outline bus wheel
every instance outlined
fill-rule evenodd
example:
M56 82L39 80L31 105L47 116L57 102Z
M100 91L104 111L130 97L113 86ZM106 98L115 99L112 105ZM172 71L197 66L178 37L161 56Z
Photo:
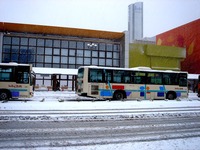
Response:
M9 98L9 94L5 91L1 91L0 94L0 100L8 100Z
M166 98L170 100L174 100L176 97L176 96L175 92L168 92L166 96Z
M114 94L113 98L116 100L119 100L124 99L124 95L122 91L116 91Z

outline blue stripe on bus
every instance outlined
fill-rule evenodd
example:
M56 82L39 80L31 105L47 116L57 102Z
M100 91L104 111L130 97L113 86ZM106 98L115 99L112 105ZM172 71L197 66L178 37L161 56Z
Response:
M11 91L27 91L27 89L19 89L13 88L15 89L8 89Z
M19 97L20 94L18 93L22 92L26 92L28 90L26 89L10 89L12 96L13 97Z
M160 97L164 97L165 92L169 92L166 90L164 90L164 88L161 90L145 90L142 88L139 90L125 90L127 96L130 96L132 92L140 92L140 97L144 97L145 98L147 93L149 92L149 93L151 92L156 93L157 91L157 96ZM99 89L100 93L100 96L112 96L114 91L116 90L106 89ZM177 95L177 97L180 97L181 95L181 93L187 93L187 91L175 91Z

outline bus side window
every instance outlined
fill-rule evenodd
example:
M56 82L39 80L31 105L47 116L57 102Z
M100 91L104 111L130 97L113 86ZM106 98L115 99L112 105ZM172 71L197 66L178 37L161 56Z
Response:
M3 67L1 68L0 69L0 80L3 81L12 81L13 80L12 77L12 70L13 72L12 68L8 67Z
M185 78L180 78L179 81L179 86L187 86L187 79Z
M170 85L171 83L170 78L168 77L164 77L163 79L164 85Z
M89 81L92 82L102 82L103 78L102 70L96 69L90 69L89 76Z

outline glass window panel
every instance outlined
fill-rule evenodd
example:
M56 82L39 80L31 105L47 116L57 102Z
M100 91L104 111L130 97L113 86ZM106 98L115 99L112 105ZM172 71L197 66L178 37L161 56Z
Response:
M92 51L92 57L98 57L98 52L96 51Z
M11 58L10 57L11 55L10 54L6 54L4 53L3 55L2 62L11 62Z
M120 71L114 70L113 73L113 82L120 83L122 83L122 79L123 77L124 71Z
M20 49L20 54L27 54L28 52L27 48L28 49L26 46L21 46Z
M106 66L112 66L112 59L106 59Z
M36 67L43 67L43 63L36 63Z
M32 38L29 38L29 45L32 46L36 46L36 39Z
M48 63L44 64L44 68L45 67L51 68L52 66L52 64L51 63Z
M74 70L75 66L76 65L69 65L68 69L69 68L73 68ZM68 81L68 83L71 83L69 81ZM69 84L68 84L68 85L69 85Z
M29 47L29 49L28 53L31 54L36 54L36 47Z
M91 42L85 42L85 49L89 49L89 44L90 46Z
M97 59L93 58L92 61L92 65L98 65L98 59L96 58Z
M19 46L12 46L11 52L14 53L19 53Z
M20 55L19 56L19 62L22 63L27 63L27 55L23 54L22 54Z
M113 58L119 58L119 53L115 52L113 54Z
M77 48L82 49L83 49L83 42L77 42Z
M53 56L53 63L60 63L60 57L58 56Z
M45 56L45 62L47 63L51 63L52 61L52 56Z
M49 40L47 40L46 38L45 42L45 46L48 47L52 47L52 40L47 39Z
M37 50L37 54L44 54L44 48L38 47Z
M68 41L61 41L61 47L64 48L68 48Z
M53 64L53 68L60 68L60 64Z
M114 51L119 51L119 45L114 45Z
M66 56L68 56L68 49L61 49L61 55Z
M104 66L105 66L105 59L99 59L99 65Z
M113 60L113 66L119 66L119 60Z
M107 51L112 51L112 44L107 44Z
M11 44L11 37L4 37L3 44Z
M45 54L50 55L52 55L52 48L45 48Z
M83 64L83 58L82 57L78 57L77 60L77 64Z
M75 57L69 57L69 64L75 64Z
M28 62L29 62L33 63L35 59L35 55L30 55L29 53L28 58Z
M68 57L65 57L61 56L61 63L66 64L68 61Z
M54 40L53 48L54 47L60 47L60 40Z
M148 72L147 75L147 84L162 84L162 74L160 73L154 73L150 72L152 73Z
M19 54L17 54L13 53L12 55L11 53L11 62L18 62L18 60Z
M19 45L19 38L17 37L12 37L12 45Z
M44 57L41 55L37 55L37 62L43 62L44 61Z
M99 55L99 57L105 57L105 52L100 52Z
M10 53L11 48L12 47L8 45L4 45L3 48L3 52Z
M89 74L89 80L88 78L89 82L102 82L103 80L103 71L98 69L90 69Z
M74 41L69 41L69 47L72 48L76 48L76 42Z
M77 56L83 56L83 50L77 50Z
M21 45L28 45L28 38L21 38Z
M75 50L70 49L69 54L69 56L75 56Z
M61 64L61 68L68 68L66 64Z
M90 65L91 63L91 59L89 58L84 58L84 64L86 65Z
M85 50L84 56L87 57L91 57L91 50Z
M44 46L44 39L38 39L37 42L37 46Z
M105 44L104 43L100 43L99 46L100 51L101 50L105 50Z
M60 49L54 49L54 54L56 55L60 55Z
M112 58L112 52L107 52L107 58Z

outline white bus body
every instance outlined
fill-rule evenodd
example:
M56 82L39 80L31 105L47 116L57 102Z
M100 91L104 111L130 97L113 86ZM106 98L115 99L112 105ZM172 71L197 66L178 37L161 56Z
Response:
M149 68L144 67L132 68L119 68L107 67L87 66L83 66L78 68L77 87L77 94L81 96L87 96L102 99L100 98L107 99L149 99L175 99L179 97L183 98L187 98L188 96L187 78L188 72L171 71L153 70Z
M0 63L0 99L3 100L9 99L12 98L28 98L33 97L34 93L35 76L33 72L32 71L32 65L30 64L26 64L8 63Z

